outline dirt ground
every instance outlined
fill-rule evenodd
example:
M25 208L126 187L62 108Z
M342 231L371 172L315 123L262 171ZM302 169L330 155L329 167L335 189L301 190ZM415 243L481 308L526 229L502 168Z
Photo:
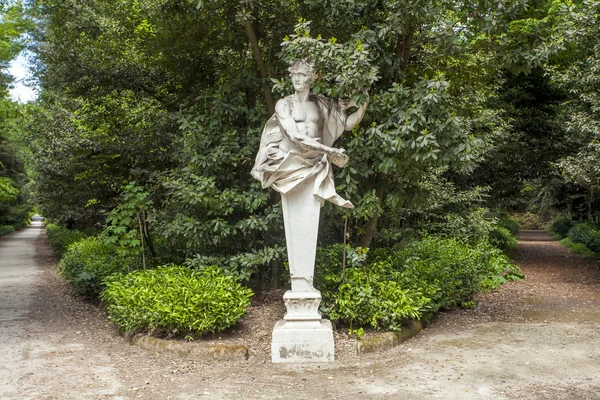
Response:
M600 271L595 260L585 260L571 254L541 231L523 231L515 258L527 276L526 281L510 283L498 291L480 296L476 309L440 313L431 325L415 337L391 350L356 356L354 341L341 332L336 333L336 363L316 365L282 365L269 362L270 332L275 321L283 316L283 304L274 296L250 308L248 317L230 332L211 339L231 343L246 343L251 347L248 361L224 362L180 359L175 356L153 354L128 344L107 321L101 309L71 297L68 288L56 272L56 266L48 247L42 227L38 225L0 239L0 399L296 399L595 399L600 399Z

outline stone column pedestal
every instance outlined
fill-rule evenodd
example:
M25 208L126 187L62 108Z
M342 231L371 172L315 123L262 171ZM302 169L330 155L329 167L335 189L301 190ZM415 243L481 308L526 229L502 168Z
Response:
M287 312L283 319L277 322L273 330L272 343L272 361L278 363L325 362L334 360L334 346L332 326L330 320L323 320L318 310L321 300L321 293L313 287L313 282L319 221L321 203L313 195L314 177L301 183L288 193L281 195L292 290L285 292L284 297Z
M332 326L329 320L322 319L318 309L321 299L320 291L300 292L287 291L284 295L284 300L287 312L283 320L278 321L273 329L272 344L272 361L276 363L328 362L334 360L334 342Z

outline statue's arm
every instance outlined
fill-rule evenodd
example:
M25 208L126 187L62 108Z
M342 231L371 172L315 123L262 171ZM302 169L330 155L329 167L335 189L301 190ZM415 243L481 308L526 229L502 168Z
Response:
M348 116L343 130L350 131L361 121L364 116L368 103L369 102L364 102L359 108L358 106L358 110ZM352 104L347 105L350 106L354 104ZM352 103L354 103L353 100Z
M315 151L329 156L336 165L343 166L347 161L347 157L344 153L344 150L327 146L312 138L299 132L296 122L293 118L291 113L291 109L288 103L284 98L283 100L278 101L275 108L275 112L277 116L277 120L281 128L285 134L292 142L305 149Z

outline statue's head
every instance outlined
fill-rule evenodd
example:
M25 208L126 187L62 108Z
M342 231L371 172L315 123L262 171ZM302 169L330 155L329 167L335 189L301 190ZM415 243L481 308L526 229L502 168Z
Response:
M317 74L314 71L313 65L304 60L297 59L292 61L288 70L290 73L295 90L308 90L313 81L317 78Z

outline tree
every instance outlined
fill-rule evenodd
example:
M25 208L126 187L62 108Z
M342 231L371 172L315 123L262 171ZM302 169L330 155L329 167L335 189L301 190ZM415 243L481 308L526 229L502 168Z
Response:
M352 214L356 222L357 244L370 247L376 231L379 216L399 207L410 204L417 194L415 189L432 168L446 166L457 172L470 173L489 146L494 131L503 128L498 113L486 104L499 82L497 71L504 68L519 72L530 70L532 65L540 64L560 45L553 37L538 42L536 33L545 31L554 12L547 2L460 2L358 1L354 2L334 1L321 2L313 1L307 3L312 21L299 24L294 35L283 44L286 58L300 57L314 60L325 72L315 88L329 95L342 96L367 88L371 96L371 103L363 126L348 137L344 144L353 162L340 172L341 188L357 207Z
M553 69L553 77L569 94L570 98L567 104L570 117L566 124L568 132L579 142L578 153L564 158L558 164L566 181L585 189L586 217L600 223L600 200L598 194L600 187L600 65L600 1L585 1L580 4L574 4L565 9L566 18L561 28L568 40L568 46L562 60Z
M22 15L22 8L20 2L0 2L0 225L20 225L26 220L29 209L25 204L27 199L25 186L29 180L26 172L19 140L22 133L20 129L23 106L16 104L10 100L8 91L13 79L8 72L9 63L19 54L23 47L22 35L27 26Z
M316 1L240 0L236 1L158 0L129 2L33 0L29 13L40 22L32 34L42 92L30 130L37 158L38 198L47 214L71 226L103 226L111 209L121 210L128 193L121 189L131 181L145 194L144 219L136 226L149 231L160 262L186 262L194 268L216 263L243 277L274 278L285 253L278 194L262 190L249 176L263 126L272 111L271 87L277 96L286 94L290 87L285 78L290 58L301 57L316 62L321 75L314 89L329 96L371 102L365 121L340 141L352 159L349 165L336 171L339 190L357 206L350 215L351 239L365 247L391 242L377 239L378 225L391 232L402 226L404 215L421 215L428 202L451 197L436 192L461 193L465 200L456 209L468 209L467 202L480 203L482 189L460 191L448 180L449 172L469 174L505 126L489 101L500 81L498 70L505 68L523 72L546 58L553 40L536 42L538 35L544 34L554 13L545 1L419 2L390 0ZM331 224L322 230L321 243L344 241L343 211L326 205L322 218Z

